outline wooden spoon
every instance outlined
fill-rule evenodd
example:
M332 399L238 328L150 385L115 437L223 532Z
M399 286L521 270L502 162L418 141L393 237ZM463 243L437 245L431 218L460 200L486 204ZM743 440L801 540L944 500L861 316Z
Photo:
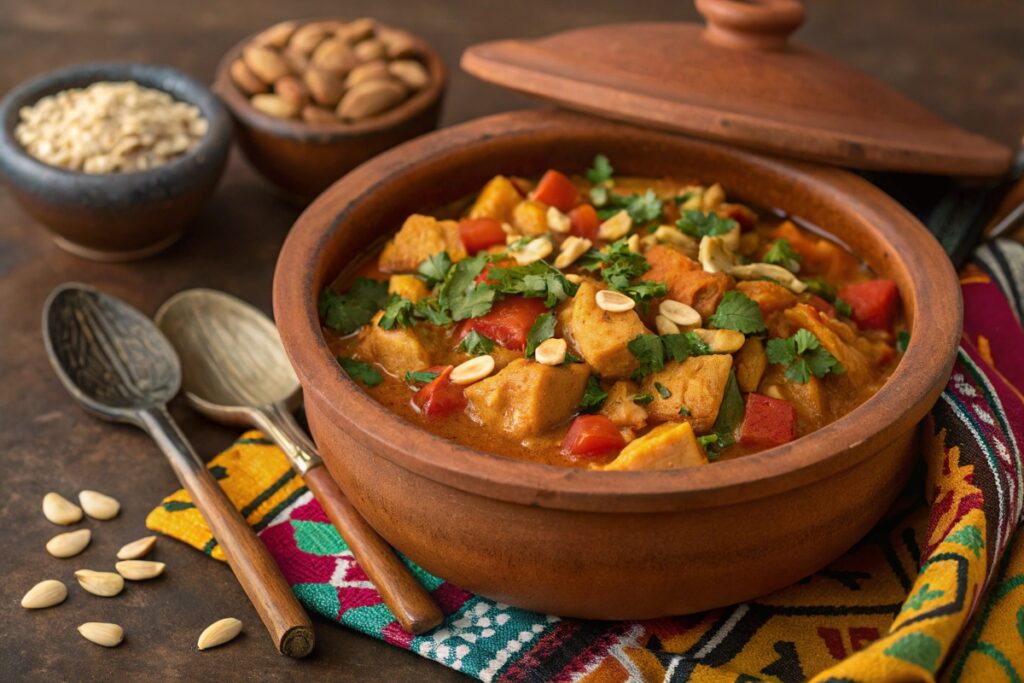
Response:
M167 411L166 404L177 394L181 384L181 368L174 350L156 326L146 316L122 301L81 284L67 283L52 291L45 305L43 315L43 336L49 359L64 386L85 409L103 419L131 424L144 430L156 441L220 544L230 566L266 626L280 652L291 657L305 657L314 647L314 634L311 623L272 556L226 496Z
M164 303L156 314L156 321L181 356L184 369L184 386L187 399L201 414L227 425L255 425L282 449L350 547L355 557L402 626L411 633L420 634L435 628L444 618L438 606L387 544L348 501L324 467L314 445L294 419L289 409L300 397L301 386L290 365L273 322L259 310L228 294L208 289L184 290Z

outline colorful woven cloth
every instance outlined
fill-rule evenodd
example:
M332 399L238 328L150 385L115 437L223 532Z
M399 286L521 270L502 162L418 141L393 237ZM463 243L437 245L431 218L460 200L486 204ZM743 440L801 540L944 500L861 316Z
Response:
M961 279L967 315L959 356L950 382L926 424L921 468L890 512L868 537L832 565L788 588L745 604L697 615L638 622L591 622L530 613L474 595L412 566L448 615L444 624L427 635L414 637L402 631L321 509L291 470L281 451L251 431L209 464L215 476L273 553L300 600L312 612L486 681L803 681L929 681L942 677L957 681L1024 681L1024 534L1021 530L1024 423L1024 344L1019 297L1024 247L1013 242L979 250L977 261L964 270ZM147 525L222 559L214 538L182 490L169 497L147 517Z

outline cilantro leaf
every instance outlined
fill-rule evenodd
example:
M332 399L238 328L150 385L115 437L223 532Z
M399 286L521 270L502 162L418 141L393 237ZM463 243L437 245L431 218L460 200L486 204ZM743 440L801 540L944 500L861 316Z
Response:
M641 393L643 394L638 394L633 397L633 402L639 405L645 405L651 403L654 399L653 395L646 393Z
M567 351L562 365L577 363L582 363L583 361L582 359L571 352Z
M812 375L821 379L828 374L842 374L846 370L833 355L820 345L820 341L813 333L805 329L801 329L787 339L770 339L766 346L766 355L769 363L786 366L785 377L796 384L806 384Z
M642 225L649 222L658 220L662 215L663 207L660 198L655 194L653 190L649 189L642 195L634 195L626 206L626 210L632 220L634 225Z
M372 365L352 358L342 357L337 358L339 363L348 375L354 380L362 381L366 386L371 388L380 384L383 380L383 376Z
M370 322L374 314L388 303L387 282L368 278L360 277L345 294L338 294L327 287L321 292L318 302L318 310L324 325L344 335L350 334Z
M437 298L425 298L417 301L414 305L414 315L427 321L437 326L446 326L452 323L452 319L448 313L442 309Z
M664 345L666 355L676 361L681 361L685 360L691 356L706 355L711 353L710 347L693 332L691 332L663 335L661 339Z
M896 348L899 353L905 353L910 341L910 333L905 330L898 332L896 343Z
M406 371L404 378L405 382L410 383L428 383L439 377L441 373L424 370L418 371Z
M654 382L654 386L659 395L663 399L667 399L671 397L672 393L669 389L659 382Z
M595 185L598 185L611 179L614 172L614 170L607 156L599 153L594 159L592 167L586 171L585 175L588 181Z
M794 250L786 239L780 239L775 241L763 257L763 262L780 266L794 273L799 272L801 259L799 254Z
M688 190L682 194L675 197L674 201L677 206L681 206L695 197L701 194L699 191L693 190Z
M580 401L579 408L581 412L588 413L597 411L603 405L609 394L601 388L600 379L597 375L591 374L589 378L583 395Z
M455 264L447 273L438 295L438 302L441 309L450 311L451 318L456 321L484 315L492 308L496 293L487 282L477 283L476 279L480 274L487 263L487 254L479 254L472 257L464 259Z
M697 440L701 447L707 451L708 447L717 444L719 438L717 434L709 434L700 437L699 436Z
M382 328L388 330L393 329L396 325L400 327L410 327L413 323L414 304L409 300L404 298L397 294L393 294L384 309L384 313L377 324Z
M690 414L690 410L684 405L679 408L679 409L678 413L683 416L689 416Z
M757 303L753 299L738 291L732 290L726 292L713 315L709 317L708 322L720 329L732 329L747 334L756 334L766 330L762 313Z
M418 266L417 271L424 279L428 287L433 287L444 280L453 263L450 257L446 251L441 251L429 257Z
M481 333L474 329L469 332L463 339L459 345L458 349L472 355L476 356L489 354L495 347L495 342Z
M731 369L717 417L712 427L712 434L718 437L713 441L714 449L705 448L708 459L712 461L718 459L720 450L735 444L735 431L743 420L745 409L745 404L734 372Z
M725 234L737 227L738 223L734 219L722 217L713 212L705 213L699 210L687 210L682 212L682 216L675 223L676 227L684 233L698 239L704 236L715 236Z
M838 314L848 317L852 317L852 309L847 301L837 296L831 301Z
M635 225L642 225L649 222L658 220L663 214L663 205L661 200L653 190L649 189L642 194L619 194L612 192L603 186L598 185L590 189L591 203L596 207L599 218L605 220L622 210L626 210Z
M488 280L496 291L506 294L518 294L532 298L544 298L546 306L550 308L560 301L575 295L578 286L565 278L561 271L544 261L536 261L525 266L491 268L488 274Z
M550 313L544 313L537 317L530 329L527 335L525 354L527 358L533 357L536 348L544 341L553 337L555 330L555 317Z
M809 278L802 280L807 287L807 292L820 296L830 302L834 301L836 297L836 291L834 287L824 280L820 278Z
M641 377L645 375L660 371L664 368L665 360L665 348L660 337L653 334L644 334L636 337L627 343L627 348L639 361L639 367L636 374Z

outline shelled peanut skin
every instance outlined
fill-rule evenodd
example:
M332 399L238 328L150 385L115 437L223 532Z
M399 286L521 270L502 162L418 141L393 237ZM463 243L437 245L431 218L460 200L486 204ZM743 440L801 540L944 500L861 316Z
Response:
M231 80L249 99L254 108L272 117L301 120L313 124L365 121L393 109L430 84L430 74L416 56L413 38L404 32L380 26L367 17L348 22L336 21L317 21L305 23L288 21L277 24L259 34L243 48L241 56L230 65Z

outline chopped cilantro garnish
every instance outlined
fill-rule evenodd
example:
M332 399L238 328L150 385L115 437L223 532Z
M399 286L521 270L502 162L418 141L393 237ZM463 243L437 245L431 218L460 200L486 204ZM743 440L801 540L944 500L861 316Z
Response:
M452 265L452 261L447 252L441 251L429 257L418 266L417 272L422 276L428 287L433 287L437 284L443 282L448 272Z
M711 353L710 347L693 332L691 332L663 335L661 339L664 345L666 356L676 361L682 361L691 356L706 355Z
M695 190L689 190L680 195L677 195L674 199L675 205L680 206L684 204L700 194L700 192Z
M679 408L679 409L678 413L683 416L689 416L690 414L690 410L684 405Z
M852 309L846 301L840 297L836 296L832 303L838 313L847 317L852 317Z
M483 253L459 261L449 270L441 287L438 297L439 309L450 311L451 318L456 321L482 316L491 310L496 294L493 288L486 282L477 283L476 279L487 263L487 256Z
M809 278L802 281L807 287L807 293L818 295L829 302L834 306L838 314L848 317L852 316L852 310L847 302L838 296L836 290L832 285L820 278Z
M662 399L667 399L671 397L672 393L669 389L659 382L654 382L654 387Z
M780 266L794 273L799 272L801 259L799 254L794 250L786 239L776 240L763 257L763 262Z
M633 338L627 345L627 349L639 360L639 367L636 373L639 377L660 371L664 368L665 358L665 349L661 338L653 334L644 334Z
M801 329L787 339L770 339L766 346L766 353L769 363L782 365L786 367L785 377L794 383L803 384L807 383L811 375L821 378L829 373L842 374L846 370L833 355L821 346L819 339L809 330Z
M340 365L351 378L361 381L368 387L374 387L380 384L383 380L383 376L372 365L352 358L344 357L338 357L337 359Z
M614 170L607 156L599 153L594 159L592 167L586 171L586 177L589 182L595 185L598 185L611 179L614 172Z
M441 373L423 370L418 371L406 371L404 378L407 383L428 383L439 377Z
M582 363L583 361L581 358L572 353L567 351L565 355L565 358L562 364L564 365L576 363Z
M903 330L898 333L896 341L896 348L899 353L905 353L910 341L910 334L907 330Z
M609 245L602 251L592 249L581 257L578 263L579 267L590 272L600 269L602 277L611 289L630 296L639 304L642 312L646 312L650 300L667 295L667 287L662 283L650 281L633 282L651 268L642 254L630 250L626 239L621 239Z
M443 327L452 323L452 318L446 311L442 309L437 298L425 298L417 301L414 306L414 314L418 317L426 320L435 325Z
M580 411L585 413L594 412L600 408L608 397L608 393L601 388L600 379L597 375L591 374L588 379L584 394L581 399L579 406Z
M734 219L722 217L713 212L705 213L699 210L685 210L675 224L682 232L698 239L705 236L715 236L725 234L736 228L738 224Z
M603 221L622 210L626 210L635 225L642 225L661 218L663 211L662 202L653 190L649 189L642 194L633 194L623 195L609 191L606 187L598 185L590 189L590 199L594 206L598 208L597 214Z
M625 207L627 212L632 220L634 225L642 225L649 222L658 220L662 215L663 206L659 197L655 194L653 190L648 189L643 195L634 195Z
M730 371L723 398L718 414L712 428L712 433L716 438L713 442L714 448L709 448L704 444L708 460L718 460L720 450L731 446L735 441L735 431L743 420L745 406L734 371Z
M562 271L543 261L536 261L528 265L521 266L492 268L488 274L488 280L496 291L506 294L518 294L533 298L544 298L546 307L552 307L558 302L574 295L579 286L566 279Z
M653 395L649 393L641 393L633 396L633 402L639 405L645 405L651 403L654 399Z
M709 434L700 437L699 436L697 440L701 447L706 449L710 446L717 444L719 438L717 434Z
M474 356L485 355L490 353L495 348L495 342L486 336L481 334L476 330L471 330L463 339L459 345L459 349Z
M388 330L398 327L410 327L413 323L414 304L409 300L404 298L397 294L393 294L384 309L384 313L377 324L382 328Z
M726 292L713 315L709 317L708 322L720 329L731 329L747 334L756 334L765 331L765 325L762 313L757 303L753 299L738 291L733 290Z
M508 244L507 246L508 250L514 252L521 251L524 247L535 239L537 239L535 236L525 235Z
M359 277L347 292L339 295L329 288L323 290L318 301L318 310L325 326L344 335L349 334L370 322L374 314L388 303L387 282L363 277Z
M525 354L527 358L533 357L536 348L544 341L553 337L555 329L555 317L550 313L544 313L536 318L527 335Z

